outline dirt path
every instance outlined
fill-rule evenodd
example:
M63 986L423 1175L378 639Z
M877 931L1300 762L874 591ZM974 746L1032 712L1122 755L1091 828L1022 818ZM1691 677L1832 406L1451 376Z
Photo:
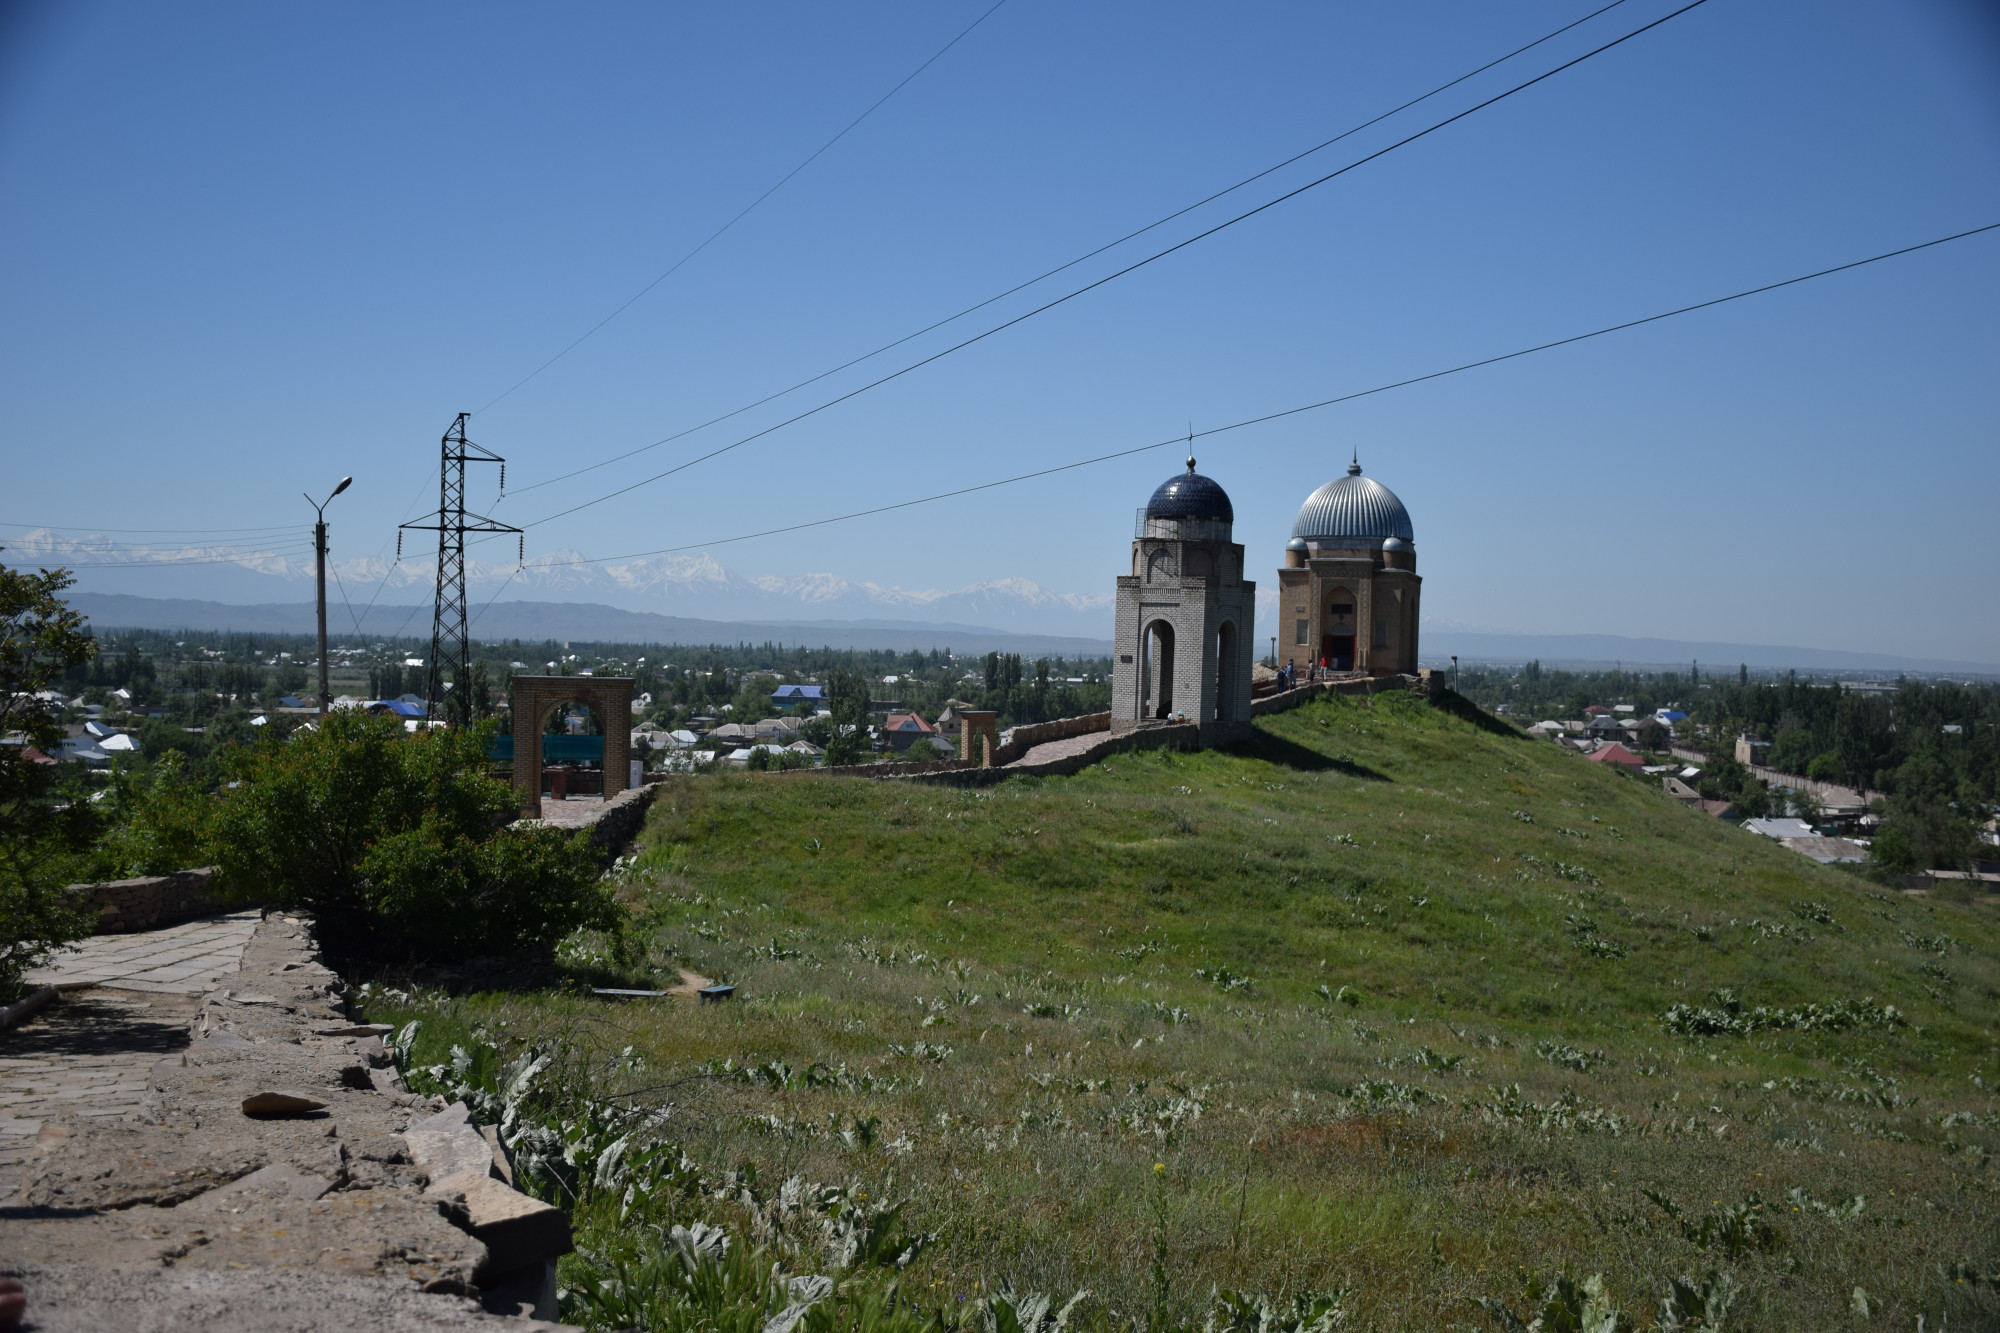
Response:
M693 1000L697 998L700 990L716 983L710 979L685 969L679 969L680 984L666 988L666 993L677 998Z

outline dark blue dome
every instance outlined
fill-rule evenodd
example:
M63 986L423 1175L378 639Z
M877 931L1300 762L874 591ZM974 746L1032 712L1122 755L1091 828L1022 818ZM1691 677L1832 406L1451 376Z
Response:
M1194 472L1194 459L1190 457L1186 473L1174 476L1160 485L1147 503L1144 516L1149 519L1207 519L1233 523L1233 506L1225 491L1217 482Z

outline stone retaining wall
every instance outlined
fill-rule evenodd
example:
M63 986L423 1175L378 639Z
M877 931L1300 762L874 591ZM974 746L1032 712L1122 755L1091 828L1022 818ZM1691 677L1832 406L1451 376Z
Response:
M627 788L607 802L600 816L590 827L590 838L599 855L608 860L619 855L643 827L648 809L659 788L657 783L649 783L642 786Z
M225 912L246 904L228 904L214 890L216 867L206 867L165 875L69 886L80 908L97 914L95 933L104 934L154 929Z
M1427 670L1418 676L1398 675L1315 682L1252 701L1252 717L1290 710L1316 698L1334 694L1355 697L1365 697L1380 693L1404 690L1432 694L1427 681L1436 674Z
M1193 723L1150 725L1112 734L1111 713L1105 712L1012 728L1008 742L994 751L992 768L980 768L976 761L962 758L927 762L905 762L773 771L773 776L824 775L904 780L963 787L990 786L1012 776L1068 776L1113 754L1153 748L1200 749L1200 725ZM1252 717L1285 711L1328 694L1364 697L1386 692L1409 691L1435 701L1446 693L1443 673L1427 669L1418 673L1317 682L1252 701ZM1019 759L1039 745L1101 732L1102 740L1086 749L1044 763L1022 764Z
M947 759L931 761L905 761L777 770L765 770L765 775L775 777L808 776L841 776L886 779L972 768L977 766L976 761L961 759Z
M1018 725L1010 730L1007 741L994 752L993 761L995 766L1012 763L1038 745L1097 732L1109 732L1111 728L1111 713L1107 711L1035 724Z
M1177 723L1146 727L1127 732L1105 733L1097 742L1080 751L1041 763L1014 763L1006 767L979 768L969 767L953 771L911 776L904 780L931 785L978 787L993 785L1012 777L1070 776L1113 755L1140 750L1155 749L1195 750L1201 748L1201 727L1194 723Z

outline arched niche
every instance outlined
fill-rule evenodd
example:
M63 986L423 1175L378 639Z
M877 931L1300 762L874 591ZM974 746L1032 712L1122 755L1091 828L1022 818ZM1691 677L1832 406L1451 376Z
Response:
M1216 680L1214 720L1218 722L1229 722L1243 720L1233 715L1237 706L1239 655L1236 625L1226 620L1218 627L1216 645Z
M1175 639L1173 625L1165 619L1156 619L1145 626L1141 635L1140 676L1140 716L1163 719L1172 716L1174 704L1173 696Z

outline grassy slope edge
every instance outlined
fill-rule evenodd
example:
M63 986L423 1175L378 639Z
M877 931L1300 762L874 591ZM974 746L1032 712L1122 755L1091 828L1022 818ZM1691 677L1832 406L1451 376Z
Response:
M742 984L733 1006L603 1009L560 996L483 996L428 1008L432 1047L469 1032L520 1043L562 1032L604 1053L630 1047L603 1090L658 1084L709 1060L783 1067L758 1081L708 1080L675 1090L674 1132L698 1159L909 1196L908 1219L942 1237L904 1277L941 1300L1004 1276L1046 1291L1092 1288L1097 1318L1141 1318L1163 1278L1181 1314L1198 1310L1211 1287L1352 1289L1361 1327L1427 1327L1480 1320L1466 1297L1514 1294L1527 1276L1602 1271L1627 1310L1654 1306L1666 1277L1724 1265L1743 1283L1745 1326L1906 1327L1921 1310L1969 1326L1993 1319L1994 1215L1996 920L1984 903L1895 895L1683 808L1648 787L1487 723L1387 696L1319 703L1260 721L1256 740L1227 751L1122 755L1068 779L1014 780L983 792L844 779L702 776L662 792L626 882L639 921L619 956L626 976L656 975L677 963ZM1904 1022L1700 1037L1669 1033L1661 1018L1675 1004L1721 1008L1723 990L1747 1010L1872 999ZM807 1087L812 1061L851 1076Z

